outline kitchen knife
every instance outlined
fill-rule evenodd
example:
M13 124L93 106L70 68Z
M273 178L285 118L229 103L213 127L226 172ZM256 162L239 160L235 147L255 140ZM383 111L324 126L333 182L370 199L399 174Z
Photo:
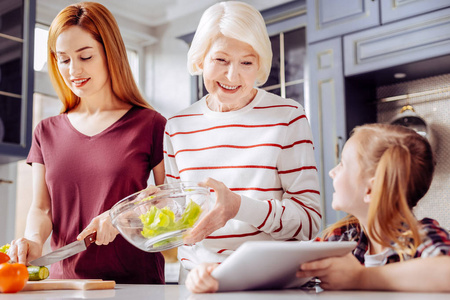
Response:
M72 256L87 249L88 246L96 241L96 232L92 233L82 240L71 243L58 249L29 262L30 265L37 266L46 266L62 260Z

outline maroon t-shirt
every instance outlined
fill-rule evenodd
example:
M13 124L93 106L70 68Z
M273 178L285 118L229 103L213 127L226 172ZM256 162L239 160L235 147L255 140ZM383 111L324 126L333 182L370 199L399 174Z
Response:
M121 118L99 134L89 137L76 130L71 124L66 113L48 118L39 123L34 132L32 145L26 163L40 163L45 165L46 171L45 178L51 200L53 230L51 240L51 249L56 249L76 240L77 235L90 223L93 218L109 209L121 199L146 187L151 169L163 160L163 138L166 119L155 111L134 106ZM50 278L76 278L114 280L118 283L164 283L164 257L159 253L147 253L131 245L119 234L111 244L99 246L93 244L85 251L50 266Z

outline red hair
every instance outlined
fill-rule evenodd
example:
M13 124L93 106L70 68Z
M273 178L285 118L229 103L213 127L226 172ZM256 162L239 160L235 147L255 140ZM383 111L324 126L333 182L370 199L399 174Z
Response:
M55 90L63 104L62 113L67 112L76 107L80 103L80 98L71 91L64 81L59 71L56 56L56 41L58 37L63 31L72 26L78 26L90 34L97 41L102 44L104 49L111 80L111 84L114 95L122 101L130 104L147 108L153 109L151 105L143 98L134 80L128 60L125 46L116 21L111 12L99 3L93 2L83 2L71 5L63 9L55 18L50 26L48 40L48 66L50 78Z

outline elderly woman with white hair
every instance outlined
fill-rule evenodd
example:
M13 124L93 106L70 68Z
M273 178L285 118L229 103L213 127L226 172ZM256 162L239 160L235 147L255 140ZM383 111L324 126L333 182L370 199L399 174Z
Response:
M165 133L165 164L167 181L193 181L211 189L216 199L214 207L184 240L185 245L179 248L178 255L184 269L188 271L205 262L216 263L221 262L246 241L289 240L309 240L315 237L319 230L321 217L319 185L311 130L303 108L298 102L269 93L256 87L264 84L270 73L272 57L271 45L263 19L260 13L250 5L236 1L228 1L215 4L206 10L201 19L188 54L188 67L191 74L202 75L208 94L200 100L168 120ZM180 281L187 272L182 270Z

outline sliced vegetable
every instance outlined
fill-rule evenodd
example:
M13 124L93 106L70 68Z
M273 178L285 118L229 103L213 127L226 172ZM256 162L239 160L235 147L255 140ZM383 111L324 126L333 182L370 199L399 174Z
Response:
M4 253L8 253L7 252L10 247L10 244L7 244L0 247L0 252Z
M49 275L49 271L47 267L43 266L29 266L27 267L29 276L28 279L30 281L38 281L46 279Z
M167 207L160 209L154 206L145 214L140 215L140 218L143 225L142 235L147 238L151 238L163 233L185 229L192 227L198 219L202 211L200 205L195 202L190 200L184 212L178 221L175 221L175 213ZM170 241L162 241L154 245L156 247L172 242Z
M165 240L155 243L154 243L153 247L156 248L158 248L171 243L174 242L176 242L182 239L181 237L172 237L170 238L169 238Z
M29 276L27 268L25 265L17 263L2 263L0 266L0 292L5 293L15 293L23 289L28 280L28 276Z
M181 217L177 222L177 226L185 228L188 228L193 226L199 217L202 211L201 207L198 204L191 200Z
M155 195L151 195L153 196L149 196L144 198L140 201L134 204L139 204L150 200L156 197Z

